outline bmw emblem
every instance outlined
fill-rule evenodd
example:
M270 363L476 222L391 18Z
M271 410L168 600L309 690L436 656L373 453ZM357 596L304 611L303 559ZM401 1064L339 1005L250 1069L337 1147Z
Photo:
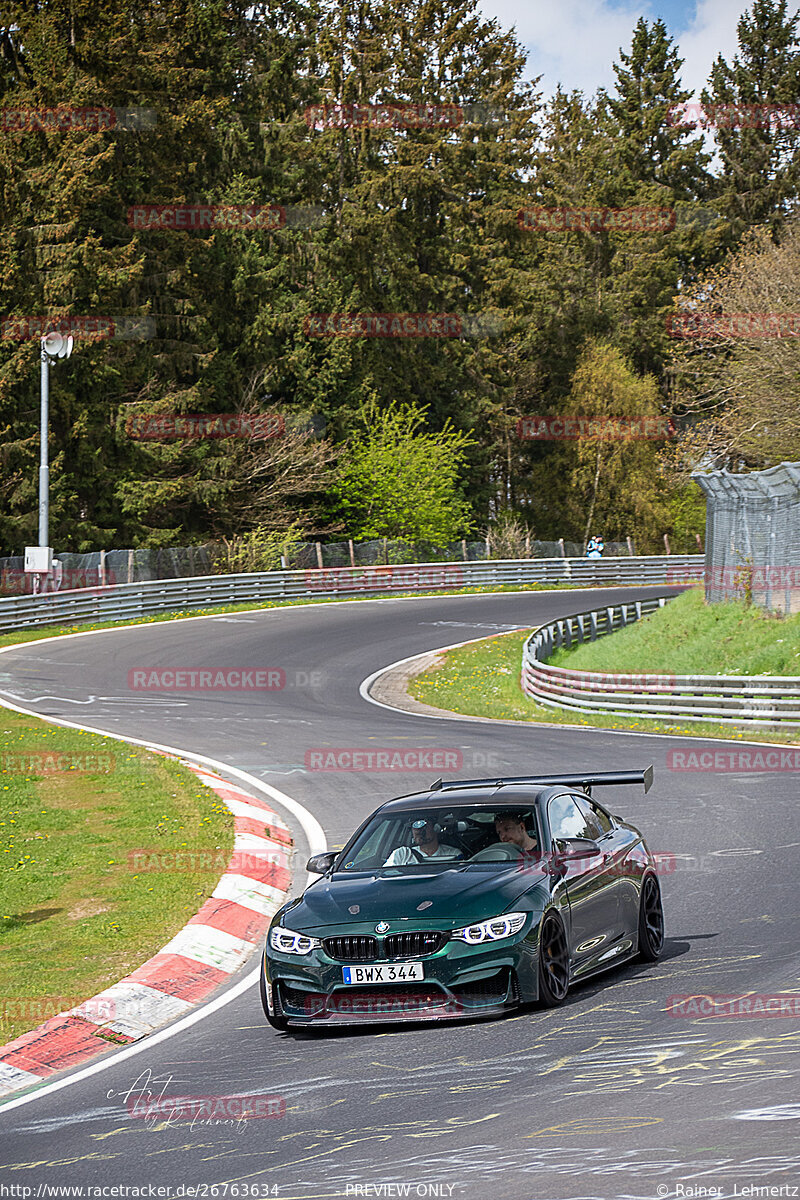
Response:
M383 934L387 932L390 927L389 923L385 921L380 921L375 927L376 933Z

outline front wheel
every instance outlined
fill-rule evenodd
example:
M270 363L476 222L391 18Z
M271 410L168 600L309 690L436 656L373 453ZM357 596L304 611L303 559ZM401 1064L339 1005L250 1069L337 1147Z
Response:
M275 1012L270 1013L267 997L267 985L264 965L262 964L260 979L260 996L263 1010L267 1020L272 1027L282 1032L286 1031L288 1027L288 1022L284 1016L280 1004L279 990L275 988L273 992Z
M660 957L664 942L664 920L659 881L655 875L649 873L644 879L641 892L638 930L639 944L639 955L644 961L653 962Z
M565 1001L569 985L569 958L566 937L562 923L556 916L552 915L544 918L540 933L539 952L539 1001L545 1007L556 1007Z

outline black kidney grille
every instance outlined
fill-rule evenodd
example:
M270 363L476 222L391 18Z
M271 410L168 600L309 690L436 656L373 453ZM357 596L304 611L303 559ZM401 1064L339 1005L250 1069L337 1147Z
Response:
M430 931L421 931L389 935L384 940L384 953L387 958L412 958L432 954L441 948L445 940L444 934Z
M339 936L323 938L323 946L329 957L342 961L373 961L377 956L377 939L372 936Z

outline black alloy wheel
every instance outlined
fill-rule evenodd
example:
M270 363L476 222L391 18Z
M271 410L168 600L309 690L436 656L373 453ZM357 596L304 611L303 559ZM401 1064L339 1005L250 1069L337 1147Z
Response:
M569 957L566 937L562 923L556 916L551 915L544 918L540 934L539 963L539 1000L544 1007L554 1007L560 1005L566 997L569 986Z
M642 959L649 962L654 962L660 957L664 942L664 921L660 887L657 877L649 873L643 880L640 899L639 926L639 954Z

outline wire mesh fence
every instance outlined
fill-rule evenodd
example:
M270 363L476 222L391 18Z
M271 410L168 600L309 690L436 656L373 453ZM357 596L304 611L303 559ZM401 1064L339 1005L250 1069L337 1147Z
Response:
M710 603L735 599L755 604L769 611L785 614L800 612L800 463L784 463L766 470L741 475L720 471L694 475L707 497L707 517L705 583L706 600Z
M54 559L59 565L44 581L44 587L39 586L39 591L62 591L171 578L185 578L212 574L216 555L213 546L190 546L174 548L154 548L101 551L80 554L68 552L54 553ZM34 576L24 571L24 557L16 556L0 559L0 595L32 594L34 588Z
M287 555L286 567L299 569L311 567L384 565L423 562L446 562L465 561L470 562L510 557L505 553L499 553L487 540L473 541L461 540L438 546L424 542L410 542L392 539L375 539L359 542L301 543ZM584 548L578 543L564 540L548 541L529 539L518 546L513 557L535 559L566 557L581 557ZM609 556L627 555L633 551L626 542L618 543L606 543L605 553Z
M125 549L84 553L56 552L53 557L60 566L37 587L39 591L62 591L165 579L174 579L233 573L243 569L229 566L224 546L213 543L182 547ZM287 543L282 563L277 558L273 569L304 569L434 562L470 562L509 557L493 551L486 541L456 541L443 546L390 539L374 539L369 541L311 542ZM34 575L24 572L24 556L0 558L0 595L26 595L34 592ZM576 542L531 540L520 546L514 557L536 559L582 556L584 548ZM605 545L605 555L609 557L633 554L635 549L632 542L610 542Z

